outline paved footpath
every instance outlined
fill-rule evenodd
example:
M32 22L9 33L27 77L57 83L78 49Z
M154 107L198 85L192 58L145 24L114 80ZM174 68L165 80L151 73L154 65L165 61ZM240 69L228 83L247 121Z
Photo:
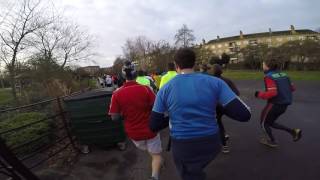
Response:
M258 143L261 133L259 126L259 115L266 102L252 98L256 89L263 89L263 83L259 81L237 81L236 83L241 92L241 96L244 100L252 109L253 116L249 123L240 123L224 117L225 126L227 131L230 136L230 144L231 150L230 154L221 154L210 164L206 170L208 180L284 180L320 180L320 82L296 82L297 90L294 96L294 104L288 108L287 113L280 118L279 122L292 127L300 127L303 131L303 137L301 141L297 142L293 142L290 136L283 132L273 131L280 145L277 149L271 149ZM150 174L150 159L146 153L136 150L130 142L128 149L122 152L115 149L108 150L94 149L89 155L81 155L79 160L76 164L67 174L59 170L60 176L49 176L42 179L77 180L146 180ZM161 174L161 180L179 180L170 153L165 152L166 167ZM166 132L162 134L163 146L167 143L168 136Z

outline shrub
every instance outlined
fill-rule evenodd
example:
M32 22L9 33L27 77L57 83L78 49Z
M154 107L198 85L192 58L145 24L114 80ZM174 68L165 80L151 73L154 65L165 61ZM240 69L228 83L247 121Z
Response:
M16 147L22 144L35 139L39 138L45 134L50 132L50 122L46 121L44 121L34 124L22 129L5 134L1 137L6 141L6 144L10 147ZM30 112L26 113L22 113L18 114L6 119L0 121L0 132L2 132L23 126L40 120L46 118L45 114L37 112ZM15 152L18 154L27 154L33 151L41 146L46 144L50 142L50 133L48 135L28 145L18 149Z

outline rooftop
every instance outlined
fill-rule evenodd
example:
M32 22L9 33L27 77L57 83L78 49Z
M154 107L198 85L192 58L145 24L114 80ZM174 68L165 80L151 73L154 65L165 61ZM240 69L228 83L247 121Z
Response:
M283 31L265 32L249 34L243 34L243 38L246 39L252 38L256 38L270 36L275 36L292 35L291 30L285 30L287 31ZM206 44L221 42L231 41L236 40L240 40L240 35L236 36L234 36L222 38L211 40ZM320 33L307 29L302 29L300 30L296 30L294 31L298 34L320 34Z

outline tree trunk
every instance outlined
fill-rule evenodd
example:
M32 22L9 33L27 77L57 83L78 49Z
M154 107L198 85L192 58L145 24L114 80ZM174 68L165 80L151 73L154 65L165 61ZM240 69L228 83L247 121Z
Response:
M4 77L1 73L0 75L0 78L1 88L5 88Z
M3 80L4 82L2 75L0 80L1 84L1 88L4 88L4 84Z
M59 67L62 69L63 69L67 62L68 58L68 54L66 53L64 57L64 61L63 64Z
M10 79L11 92L15 103L17 103L17 99L18 101L17 97L16 86L15 71L11 69L10 71L9 69L9 81Z

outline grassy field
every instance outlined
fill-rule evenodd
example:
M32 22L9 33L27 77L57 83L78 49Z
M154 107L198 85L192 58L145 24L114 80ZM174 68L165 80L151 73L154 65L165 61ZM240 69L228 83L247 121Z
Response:
M231 78L229 79L244 80L259 80L263 79L263 75L264 76L262 71L258 71L242 70L227 70L222 74L226 77ZM310 81L320 81L320 71L286 71L286 72L290 77L293 81L299 80Z
M10 89L8 88L0 88L0 106L10 104L12 101L13 100Z

